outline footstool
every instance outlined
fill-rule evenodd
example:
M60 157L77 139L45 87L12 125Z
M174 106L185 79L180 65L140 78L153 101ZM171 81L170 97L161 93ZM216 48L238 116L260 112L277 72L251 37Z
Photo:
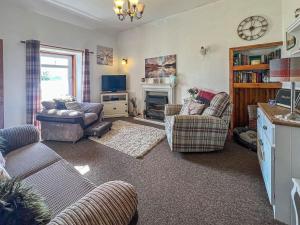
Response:
M107 133L110 129L111 131L112 123L113 122L107 121L103 121L85 129L84 133L86 137L91 136L95 136L99 138L103 135Z

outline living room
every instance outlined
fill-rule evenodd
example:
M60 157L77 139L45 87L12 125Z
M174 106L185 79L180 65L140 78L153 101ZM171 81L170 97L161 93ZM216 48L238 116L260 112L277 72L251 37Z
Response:
M297 146L299 146L299 77L300 3L295 0L190 0L186 1L132 0L93 0L81 1L59 0L2 0L0 4L0 105L0 151L3 155L0 159L0 224L194 224L298 224L300 178ZM8 189L22 192L23 200L29 195L33 198L24 203L13 193L7 196ZM25 220L21 216L33 212ZM136 12L126 11L128 7Z

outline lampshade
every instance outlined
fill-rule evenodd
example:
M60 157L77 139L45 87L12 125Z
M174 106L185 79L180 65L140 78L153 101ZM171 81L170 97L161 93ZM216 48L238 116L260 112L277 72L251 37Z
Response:
M288 58L271 60L270 63L270 80L274 82L295 82L300 81L300 57L296 57L294 58Z
M129 1L131 5L135 5L136 6L138 4L139 0L129 0Z
M116 8L122 9L124 4L124 0L115 0L114 3Z
M141 3L138 3L137 8L137 9L139 13L143 13L144 12L145 4Z

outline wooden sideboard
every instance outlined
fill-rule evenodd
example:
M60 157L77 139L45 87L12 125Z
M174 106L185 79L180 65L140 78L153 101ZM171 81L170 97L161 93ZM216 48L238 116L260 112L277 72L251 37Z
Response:
M290 122L278 119L275 115L283 115L288 113L289 109L278 106L271 106L266 103L259 103L257 124L258 138L258 148L257 152L260 165L266 189L270 203L273 206L274 218L287 224L295 224L294 210L292 208L291 191L293 186L292 182L292 178L300 178L300 123Z

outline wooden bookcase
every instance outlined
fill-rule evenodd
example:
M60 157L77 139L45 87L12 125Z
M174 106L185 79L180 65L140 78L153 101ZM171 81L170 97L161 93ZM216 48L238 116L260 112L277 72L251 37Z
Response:
M278 89L282 87L282 83L271 83L255 82L251 83L243 82L236 82L237 72L253 72L266 73L269 69L269 64L267 63L262 64L252 65L248 62L247 65L235 65L235 55L240 53L247 56L260 55L267 55L272 52L280 48L283 44L283 42L275 42L271 43L252 45L247 46L230 48L229 51L229 65L230 70L229 72L230 94L232 102L234 105L231 128L247 126L249 122L248 119L248 114L247 105L254 105L260 102L267 102L271 99L274 99L276 95Z

